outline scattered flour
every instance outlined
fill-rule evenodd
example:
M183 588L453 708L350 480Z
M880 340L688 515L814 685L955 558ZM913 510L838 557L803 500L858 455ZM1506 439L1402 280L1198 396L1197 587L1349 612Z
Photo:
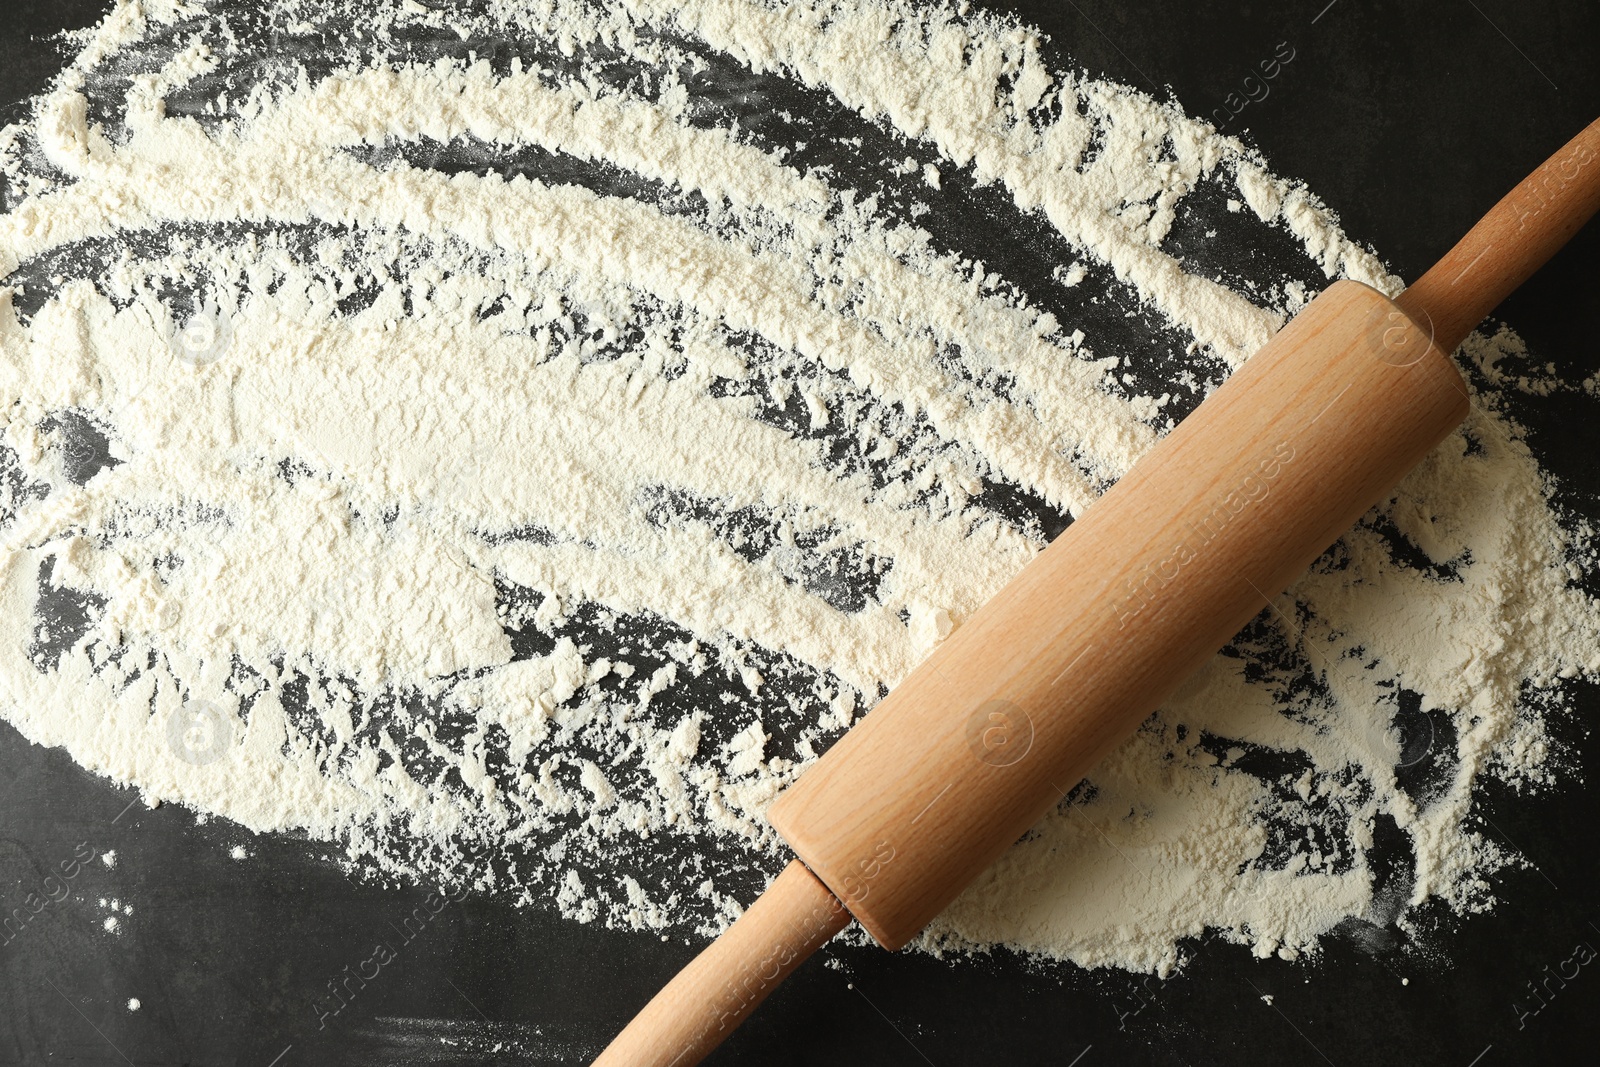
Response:
M447 880L634 929L718 928L784 856L762 813L778 792L1331 277L1399 288L1304 189L1173 106L1048 65L1035 34L991 17L885 2L486 3L447 16L420 3L121 1L26 122L0 133L0 715L103 775L259 831L307 830L377 877ZM1051 958L1167 972L1206 930L1290 959L1351 918L1388 926L1431 899L1463 912L1491 904L1490 874L1515 859L1480 834L1471 807L1478 782L1549 785L1562 771L1546 720L1563 712L1571 680L1600 672L1600 616L1584 591L1588 528L1559 518L1505 396L1562 389L1507 332L1470 338L1461 355L1477 396L1467 424L941 917L922 942L929 951L1006 945Z

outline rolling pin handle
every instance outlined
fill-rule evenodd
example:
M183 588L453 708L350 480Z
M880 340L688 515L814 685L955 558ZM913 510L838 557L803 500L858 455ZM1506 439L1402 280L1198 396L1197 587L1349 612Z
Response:
M671 980L594 1061L594 1067L691 1067L721 1043L796 967L850 923L850 912L798 861L791 861L750 909Z

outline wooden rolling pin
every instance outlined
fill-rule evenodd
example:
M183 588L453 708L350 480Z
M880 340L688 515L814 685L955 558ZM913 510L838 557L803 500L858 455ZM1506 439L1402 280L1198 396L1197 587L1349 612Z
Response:
M689 1067L714 1048L801 962L854 918L888 950L902 947L1169 695L1392 487L1466 416L1469 395L1449 356L1470 329L1562 246L1600 206L1600 124L1597 120L1514 189L1439 262L1395 301L1356 282L1338 281L1323 292L868 714L775 802L768 815L797 856L747 912L657 995L595 1062L606 1067Z

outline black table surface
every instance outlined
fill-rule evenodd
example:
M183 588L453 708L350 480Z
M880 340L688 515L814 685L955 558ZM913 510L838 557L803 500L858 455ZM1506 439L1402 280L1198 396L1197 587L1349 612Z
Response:
M449 903L339 1014L321 1017L311 1001L423 901L426 890L366 886L345 878L327 847L287 837L262 837L172 805L155 808L0 724L0 912L8 914L46 871L80 850L117 853L117 864L86 863L66 901L43 911L0 952L0 1063L207 1065L583 1063L701 946L575 924L551 912L473 896ZM1592 688L1577 693L1578 715L1555 728L1576 749L1578 768L1563 787L1532 798L1488 788L1478 804L1487 831L1532 861L1495 877L1500 903L1491 913L1455 920L1425 912L1420 935L1330 940L1314 964L1254 959L1240 947L1208 943L1170 980L1031 964L1003 954L975 963L841 947L801 969L710 1063L1043 1063L1068 1065L1322 1062L1470 1065L1592 1061L1600 1029L1600 966L1572 967L1600 938L1600 855L1592 847L1600 802L1582 783L1600 778L1600 744L1583 725L1600 707ZM1600 112L1600 6L1589 0L1426 0L1400 5L1353 1L1196 5L1180 0L1068 0L1000 5L1046 31L1077 64L1210 116L1280 41L1296 50L1266 99L1252 103L1226 126L1260 148L1278 173L1303 179L1402 276L1417 277L1510 186ZM1600 372L1600 227L1593 223L1497 313L1571 381ZM0 15L0 117L12 120L64 61L51 32L92 24L106 4L81 0L6 0ZM1543 397L1522 409L1534 448L1571 500L1600 501L1600 426L1592 396ZM135 906L115 937L102 928L113 900Z

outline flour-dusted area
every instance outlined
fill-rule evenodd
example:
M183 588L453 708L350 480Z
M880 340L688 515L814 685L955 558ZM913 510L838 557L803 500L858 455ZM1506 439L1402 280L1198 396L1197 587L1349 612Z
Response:
M295 831L338 844L367 876L469 887L592 922L676 931L717 928L785 858L762 813L787 783L1333 276L1398 287L1304 190L1171 105L1049 65L1028 30L971 12L881 3L486 3L481 6L147 2L118 5L27 123L6 129L0 241L0 582L0 715L108 777L261 832ZM1547 726L1572 686L1600 671L1600 614L1586 592L1589 529L1561 514L1504 401L1517 390L1559 390L1513 334L1473 336L1460 355L1476 395L1468 423L947 912L924 939L931 951L1007 945L1042 957L1165 972L1208 930L1291 959L1343 922L1399 923L1427 900L1464 912L1493 904L1487 875L1521 858L1489 844L1470 808L1485 780L1560 789L1564 763Z

